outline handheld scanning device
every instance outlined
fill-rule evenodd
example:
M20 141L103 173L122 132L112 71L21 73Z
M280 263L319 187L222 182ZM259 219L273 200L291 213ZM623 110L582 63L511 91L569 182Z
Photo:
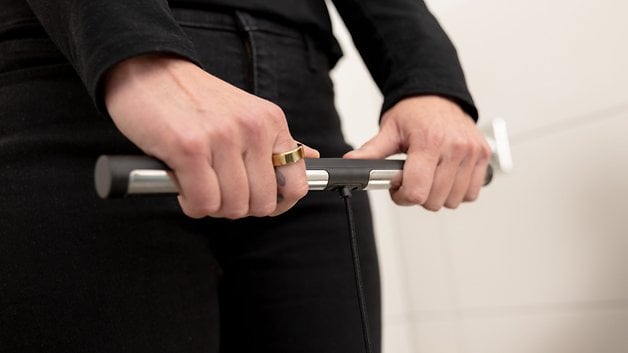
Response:
M177 184L173 181L169 168L159 160L147 156L103 155L97 161L94 174L96 191L101 198L118 198L136 195L162 195L178 193ZM305 159L307 177L309 190L336 190L347 186L351 190L366 190L389 189L394 186L395 181L400 179L404 164L404 160L361 160L334 158L322 158L318 159ZM493 168L489 164L484 184L487 185L493 179Z

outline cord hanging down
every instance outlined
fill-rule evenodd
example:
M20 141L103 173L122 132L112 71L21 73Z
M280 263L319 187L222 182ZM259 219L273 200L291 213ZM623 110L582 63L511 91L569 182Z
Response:
M349 187L345 186L339 189L339 191L345 202L347 221L349 229L351 254L353 263L356 291L361 318L362 330L363 335L365 352L368 353L372 353L372 343L367 310L364 286L361 270L357 234L351 204L351 191Z

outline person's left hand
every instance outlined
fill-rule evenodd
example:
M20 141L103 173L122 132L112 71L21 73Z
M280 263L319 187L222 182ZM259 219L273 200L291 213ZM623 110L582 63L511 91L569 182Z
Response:
M491 153L490 147L472 119L456 103L443 97L431 96L417 96L404 99L385 112L382 118L378 134L358 149L345 154L344 158L359 159L381 159L397 153L408 153L401 181L390 190L393 201L400 205L421 205L428 210L436 211L444 207L455 209L464 201L472 201L477 198L484 181Z

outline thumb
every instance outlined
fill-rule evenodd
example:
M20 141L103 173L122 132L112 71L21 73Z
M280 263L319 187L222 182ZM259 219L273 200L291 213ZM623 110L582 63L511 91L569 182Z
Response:
M297 142L303 146L304 150L304 158L313 158L315 159L320 158L320 152L317 150L301 142L297 141Z
M354 159L382 159L399 152L399 142L394 137L394 136L382 130L380 132L364 144L358 149L349 152L344 155L343 158Z
M304 158L320 158L320 153L319 151L308 146L304 144L303 143L304 149Z

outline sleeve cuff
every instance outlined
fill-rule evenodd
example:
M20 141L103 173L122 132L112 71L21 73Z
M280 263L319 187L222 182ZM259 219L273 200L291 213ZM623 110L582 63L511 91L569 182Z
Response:
M109 69L124 60L139 55L155 53L163 53L174 54L184 58L200 66L195 50L191 42L186 38L182 38L178 36L167 37L141 36L134 34L131 41L118 38L118 41L103 45L88 58L86 68L84 72L80 72L80 76L82 77L90 95L95 103L98 110L104 115L108 117L109 115L107 111L104 99L103 85L105 76ZM111 53L117 53L113 57Z
M456 103L477 123L479 116L479 112L474 103L473 99L466 86L447 85L448 80L444 79L440 80L429 77L413 76L415 77L407 78L400 83L391 88L386 89L384 96L384 101L382 106L381 115L391 108L402 99L419 95L439 95L450 99Z

